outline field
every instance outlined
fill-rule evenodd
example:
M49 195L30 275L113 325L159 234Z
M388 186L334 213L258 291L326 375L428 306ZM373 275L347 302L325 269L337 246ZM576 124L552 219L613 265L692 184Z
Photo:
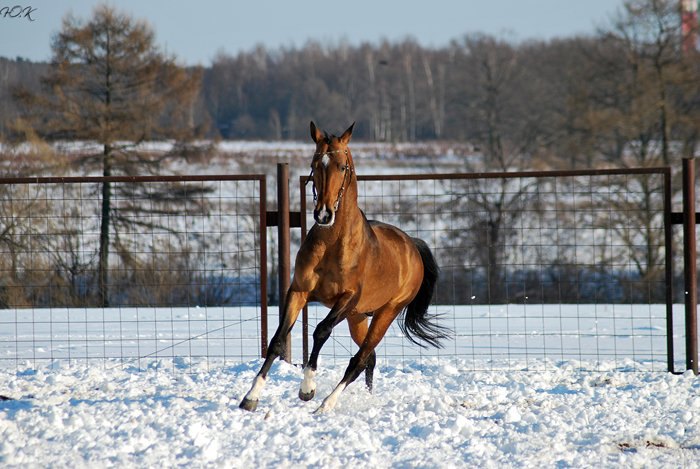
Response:
M260 367L259 312L255 307L74 309L68 308L29 308L0 310L0 394L12 399L0 401L0 464L4 467L173 467L344 467L357 465L368 467L700 467L700 382L691 374L675 375L667 372L665 308L661 305L557 304L481 305L477 296L473 305L433 306L433 311L446 317L455 334L441 351L417 349L403 339L394 325L379 349L374 394L369 394L359 380L348 388L332 413L317 415L313 411L339 380L354 349L344 324L339 326L321 354L316 400L306 404L296 398L302 375L300 324L293 331L293 363L276 362L256 413L243 412L237 407ZM225 144L218 158L179 170L191 174L268 173L268 198L273 197L274 162L290 162L292 201L296 200L298 176L307 174L310 145L291 144L286 147L251 144ZM472 150L357 145L354 153L360 174L447 172L464 171ZM674 308L675 370L685 367L681 306ZM310 309L312 328L325 313L323 307ZM270 333L275 327L276 308L270 307ZM67 144L66 154L82 150Z
M665 357L654 351L656 339L648 334L646 322L605 336L602 322L594 342L601 351L620 348L619 355L584 357L569 354L581 340L591 340L591 321L578 321L584 331L567 324L554 349L540 350L533 346L528 355L514 343L517 335L475 330L471 336L454 339L443 351L411 356L409 345L394 332L380 348L374 394L369 394L359 380L348 388L331 414L312 414L343 374L351 348L344 325L339 326L320 361L317 398L308 404L296 398L302 374L299 366L276 361L258 410L251 414L236 407L261 365L261 359L244 357L257 354L257 326L253 319L234 325L248 340L243 356L231 345L236 332L206 334L205 325L217 331L216 308L211 315L211 322L203 323L204 311L196 309L189 320L159 325L173 335L158 340L156 314L141 312L140 321L125 321L138 315L136 310L124 310L122 327L98 322L105 341L86 340L86 323L75 322L71 331L56 323L53 334L73 341L55 340L44 324L34 323L33 340L13 342L15 333L5 324L0 334L4 344L0 394L14 398L0 403L0 461L4 467L172 466L205 467L344 467L357 464L368 467L563 467L606 466L697 467L700 457L700 382L690 373L676 376L663 371ZM503 308L461 308L461 314L472 313L478 325L490 314L492 324L503 318ZM645 305L626 308L631 318L648 318L664 308ZM574 305L560 308L565 317L587 308ZM469 346L478 337L488 337L490 348ZM638 361L623 358L627 347L633 348ZM299 335L296 327L294 355L299 359ZM93 357L88 367L81 357ZM183 320L186 311L174 311Z
M318 402L300 402L296 396L301 376L300 368L279 361L273 368L258 411L250 414L237 408L260 364L258 359L218 369L200 369L194 364L176 363L176 372L169 365L160 371L155 360L150 367L67 368L58 363L46 368L1 372L4 391L19 399L0 403L0 461L4 467L174 467L345 467L358 465L371 467L699 467L700 456L700 382L691 373L680 376L655 372L579 372L576 366L563 361L545 372L473 372L471 362L458 359L410 361L401 365L381 362L375 379L375 392L370 395L358 382L348 388L331 414L312 414ZM320 396L327 395L343 373L344 365L321 366L318 378Z

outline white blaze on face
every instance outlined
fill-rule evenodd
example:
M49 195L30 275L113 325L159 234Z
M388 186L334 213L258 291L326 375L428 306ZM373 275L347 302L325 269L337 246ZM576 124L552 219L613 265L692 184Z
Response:
M318 213L318 217L316 220L319 225L325 227L329 227L333 225L335 220L335 213L336 207L332 210L324 204L323 204ZM326 153L322 155L321 163L325 172L330 164L331 160L329 155L330 154ZM320 220L325 220L325 222L321 222Z
M335 218L335 212L329 210L325 204L324 204L319 211L319 217L316 222L321 226L326 227L330 227L334 224ZM328 220L324 223L322 223L318 220Z

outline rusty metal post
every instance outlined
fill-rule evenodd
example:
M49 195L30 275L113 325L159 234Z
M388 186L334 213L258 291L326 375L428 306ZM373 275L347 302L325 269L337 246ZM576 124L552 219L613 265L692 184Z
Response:
M665 272L666 324L667 366L669 373L675 373L674 341L673 332L673 281L674 277L673 254L673 223L672 200L672 175L670 167L666 167L664 173L664 190L664 216Z
M306 178L302 176L299 181L300 191L300 214L299 225L301 229L301 242L303 243L306 237L307 232L306 213ZM308 326L309 328L308 307L306 304L302 310L302 344L303 364L304 368L307 365L309 356L309 333Z
M279 288L279 316L280 324L283 319L286 295L290 285L290 277L291 273L290 262L290 221L289 188L289 167L287 163L278 163L277 168L277 192L278 242L279 266L278 270ZM292 357L291 348L291 334L288 334L285 340L285 351L283 357L284 361L291 362Z
M268 329L267 286L268 280L267 273L267 233L266 206L267 194L266 179L263 175L259 180L260 184L259 203L260 218L259 235L260 257L260 286L261 324L260 323L261 331L260 337L261 341L261 358L267 357L268 337Z
M696 229L695 186L695 161L691 158L683 158L683 220L684 242L684 277L685 299L686 347L686 368L693 370L694 374L698 374L697 297L697 262Z

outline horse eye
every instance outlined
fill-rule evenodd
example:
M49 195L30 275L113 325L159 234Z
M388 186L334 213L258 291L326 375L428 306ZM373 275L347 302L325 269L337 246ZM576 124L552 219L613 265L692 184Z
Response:
M342 167L340 168L342 172L345 172L347 168L347 165L342 165L344 166L340 166Z

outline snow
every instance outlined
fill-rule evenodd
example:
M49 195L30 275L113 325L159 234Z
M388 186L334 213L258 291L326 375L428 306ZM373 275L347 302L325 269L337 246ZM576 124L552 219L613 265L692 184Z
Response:
M167 467L171 466L204 467L408 467L700 467L700 381L690 373L681 375L645 370L645 364L634 364L635 372L620 372L619 363L598 364L599 372L582 371L579 361L560 360L535 369L539 371L493 371L493 365L474 363L481 359L447 356L397 360L379 358L373 394L368 393L361 378L347 388L332 411L321 415L312 413L341 379L348 360L325 360L322 355L316 379L318 387L315 399L306 403L296 397L303 375L301 367L279 361L273 365L256 412L250 413L237 408L263 362L258 358L214 367L209 360L155 357L135 361L112 359L86 366L64 359L4 364L0 370L0 393L15 399L0 402L0 464L4 467ZM519 369L511 360L509 369Z
M170 368L71 368L60 366L0 374L5 391L19 399L0 403L0 462L5 467L200 466L225 467L341 467L358 464L364 467L519 467L649 466L698 467L700 458L700 381L690 374L678 376L665 373L582 373L565 363L545 373L513 372L504 373L464 371L472 366L459 358L395 366L386 363L379 366L372 395L357 381L344 392L332 413L311 413L341 377L344 366L319 367L319 396L306 403L296 398L302 370L284 362L274 364L257 412L240 411L238 405L262 362L255 360L211 371L192 365L187 374Z
M441 349L419 347L406 340L397 323L392 324L376 350L379 360L396 365L432 358L470 358L471 370L505 371L512 370L546 371L563 361L576 362L579 369L591 371L665 371L668 367L666 305L579 304L575 305L509 305L432 305L430 313L440 317L440 322L454 331ZM148 367L152 360L170 359L173 367L182 368L194 361L210 368L222 367L247 362L260 356L261 310L254 306L229 306L225 307L123 308L39 308L7 309L0 312L0 368L35 368L57 362L68 365L105 366L104 359L117 359L117 366ZM339 324L319 355L328 364L344 366L355 347L345 324ZM674 370L682 370L685 360L683 305L673 305ZM292 358L298 362L302 356L302 326L300 318L292 332ZM328 314L328 309L313 303L308 310L311 329ZM267 338L271 337L277 326L278 307L268 307Z
M271 370L256 413L245 412L237 408L260 367L257 312L239 307L235 322L223 310L207 309L184 311L118 310L120 321L105 320L105 311L26 310L5 312L0 325L0 394L14 399L0 402L0 466L7 467L349 467L700 467L700 380L691 374L675 375L665 372L665 311L658 305L576 307L576 315L558 305L509 306L501 310L477 305L447 312L459 333L440 356L431 351L415 355L393 326L379 351L374 392L369 395L360 378L343 393L331 413L312 413L342 377L353 346L344 327L339 327L321 355L315 400L303 402L296 397L303 377L301 367L277 361ZM291 142L284 147L256 142L220 142L221 158L187 168L190 174L230 173L246 165L259 172L269 172L273 161L294 160L292 179L307 174L310 143ZM465 154L446 153L437 162L429 157L440 150L423 149L425 156L386 161L381 156L402 148L353 145L364 174L415 172L418 164L448 170L463 168ZM677 370L683 362L681 324L674 324ZM88 144L68 144L56 149L69 153L95 150ZM226 156L252 152L269 157L257 163L254 156L235 160ZM294 357L300 357L299 324L294 332ZM167 151L157 141L146 148L150 151Z

